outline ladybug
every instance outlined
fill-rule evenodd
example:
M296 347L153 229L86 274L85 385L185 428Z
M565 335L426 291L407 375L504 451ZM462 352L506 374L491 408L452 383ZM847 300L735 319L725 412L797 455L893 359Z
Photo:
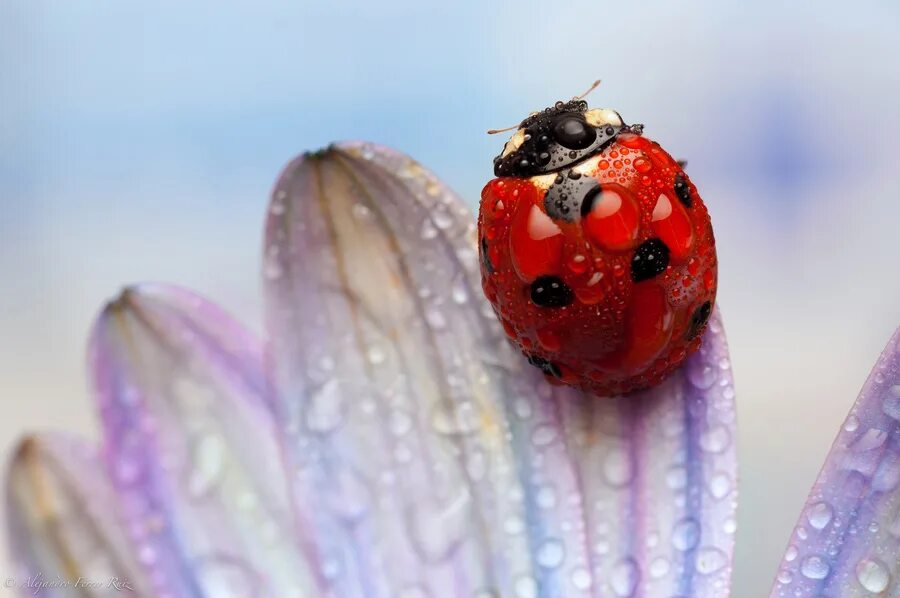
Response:
M707 208L682 166L657 143L643 135L643 125L626 125L618 112L608 109L589 109L583 95L525 117L494 161L494 178L482 190L478 222L480 258L483 290L508 336L549 380L601 395L618 395L655 385L673 371L697 348L714 307L717 287L717 260L713 232Z

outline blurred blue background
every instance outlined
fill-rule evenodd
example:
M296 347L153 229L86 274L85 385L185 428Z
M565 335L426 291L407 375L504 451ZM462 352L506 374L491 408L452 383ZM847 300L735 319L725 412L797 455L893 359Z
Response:
M474 207L503 140L483 134L486 129L514 124L528 112L581 91L597 76L604 79L591 104L616 108L677 156L690 160L688 168L714 216L721 262L720 301L728 326L738 390L742 475L735 594L739 598L766 593L797 514L838 427L881 348L900 319L898 224L900 220L900 68L900 5L890 0L849 3L826 0L804 7L769 1L607 2L275 2L61 2L30 0L0 4L0 392L0 446L5 452L23 429L68 428L94 435L95 422L82 371L84 338L98 307L124 283L145 280L176 281L215 297L259 330L258 260L267 194L281 167L296 153L342 139L363 138L394 146L414 156L462 193Z

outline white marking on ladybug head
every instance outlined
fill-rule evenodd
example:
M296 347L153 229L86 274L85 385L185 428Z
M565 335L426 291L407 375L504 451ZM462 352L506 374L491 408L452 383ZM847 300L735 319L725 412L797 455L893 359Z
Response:
M519 149L525 141L525 130L521 128L515 132L505 144L501 157L505 157Z
M620 126L623 124L621 117L616 111L609 109L597 108L586 111L584 114L585 119L588 124L594 127L599 127L607 125Z
M534 186L539 190L546 192L554 183L558 175L555 171L547 174L533 176L529 179Z

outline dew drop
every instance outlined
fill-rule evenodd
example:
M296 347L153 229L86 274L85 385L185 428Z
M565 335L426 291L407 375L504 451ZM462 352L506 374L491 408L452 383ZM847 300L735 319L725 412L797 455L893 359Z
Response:
M876 559L863 559L857 564L856 571L856 576L858 581L863 588L871 592L878 593L885 591L889 587L891 579L890 575L885 565Z
M421 239L426 241L434 239L437 235L438 231L430 219L427 219L423 221L420 232Z
M700 437L699 442L699 446L703 451L711 453L722 453L727 449L730 443L730 434L727 428L723 426L715 426L703 432Z
M399 437L404 435L412 428L412 419L410 415L404 411L393 411L390 416L389 421L389 429L394 435Z
M857 430L859 426L859 419L854 415L849 415L845 421L843 427L845 431L849 432L853 432Z
M202 588L202 595L254 596L260 591L261 581L259 574L246 562L238 558L222 554L212 557L206 557L195 564L195 572Z
M518 578L515 583L515 593L518 598L536 598L538 594L538 585L536 580L530 575L526 575Z
M432 308L425 311L425 318L430 327L435 330L444 330L447 326L447 321L445 315L440 310Z
M675 548L682 551L687 551L692 549L697 546L700 538L700 527L696 520L689 518L685 518L676 523L673 530L672 538L672 542Z
M687 484L687 471L684 466L677 465L670 468L666 474L666 482L669 488L673 490L680 490L685 488Z
M626 486L632 480L633 474L631 463L628 455L624 450L618 449L613 449L605 459L603 469L606 480L610 485L617 488Z
M385 351L381 346L377 345L373 345L368 348L366 355L368 360L370 364L374 365L378 365L383 363L387 360L387 355Z
M454 283L451 290L451 295L452 299L456 304L461 305L466 303L469 296L467 287L464 279L460 276Z
M560 541L555 539L547 539L539 546L536 557L537 561L540 566L548 569L552 569L561 565L564 559L565 555L564 547Z
M666 575L670 570L670 562L664 557L657 557L651 562L649 571L652 578L660 578Z
M640 579L640 572L639 567L635 560L630 558L625 558L616 563L611 572L610 581L613 590L616 595L621 598L627 598L633 596Z
M688 368L687 375L690 382L697 388L703 390L711 388L717 378L718 370L707 363L698 361L692 363L691 367Z
M445 230L449 229L453 224L454 221L452 216L445 210L439 209L432 212L432 219L435 225L438 229Z
M696 568L698 572L703 575L710 575L723 569L728 563L728 558L726 554L718 548L710 547L703 547L698 550L696 561Z
M544 509L552 509L557 503L557 498L555 489L551 486L547 485L540 488L537 493L536 500L538 506Z
M720 472L712 476L709 485L709 489L712 496L717 499L721 499L727 496L731 491L731 479L728 473Z
M795 545L790 545L787 550L784 558L786 562L792 562L798 557L798 551Z
M824 529L830 522L833 516L833 508L826 502L822 501L814 504L810 507L807 513L807 518L811 526L818 530Z
M882 410L885 414L894 419L900 421L900 392L894 392L894 389L900 389L900 385L896 385L892 387L892 396L887 397L882 404Z
M216 434L208 433L195 440L192 453L192 467L188 483L189 493L195 497L205 496L221 481L225 467L226 447L222 438Z
M310 394L305 407L305 423L308 430L315 433L324 434L332 431L339 427L342 421L343 402L336 379L330 379Z
M437 563L449 558L463 540L469 523L472 519L472 511L471 496L467 489L462 489L458 494L442 502L428 501L417 504L412 508L409 517L412 539L421 558L428 563Z
M801 565L801 572L806 578L817 580L824 579L830 572L830 567L823 557L817 555L813 555L805 558Z
M573 570L571 574L571 580L576 589L583 590L587 590L591 588L592 584L592 580L591 575L588 570L582 567L578 567Z
M554 442L557 437L557 432L551 425L540 425L532 433L531 439L533 444L538 447L546 446Z
M371 219L372 213L369 207L361 203L355 203L351 210L354 217L358 220L362 221L366 221Z
M266 279L273 281L278 280L283 274L283 269L277 256L273 255L265 260L264 272Z

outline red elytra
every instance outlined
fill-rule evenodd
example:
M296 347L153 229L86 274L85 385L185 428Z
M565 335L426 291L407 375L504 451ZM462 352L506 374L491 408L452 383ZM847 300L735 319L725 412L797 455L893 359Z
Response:
M483 190L479 218L483 287L508 336L552 382L568 384L598 395L621 394L654 385L678 367L687 355L696 350L715 301L717 266L714 237L707 208L680 165L656 143L626 127L600 151L552 173L564 175L575 170L598 190L581 181L584 197L573 197L571 192L555 195L572 203L568 212L550 204L551 188L565 177L542 174L531 176L501 176L489 182Z

